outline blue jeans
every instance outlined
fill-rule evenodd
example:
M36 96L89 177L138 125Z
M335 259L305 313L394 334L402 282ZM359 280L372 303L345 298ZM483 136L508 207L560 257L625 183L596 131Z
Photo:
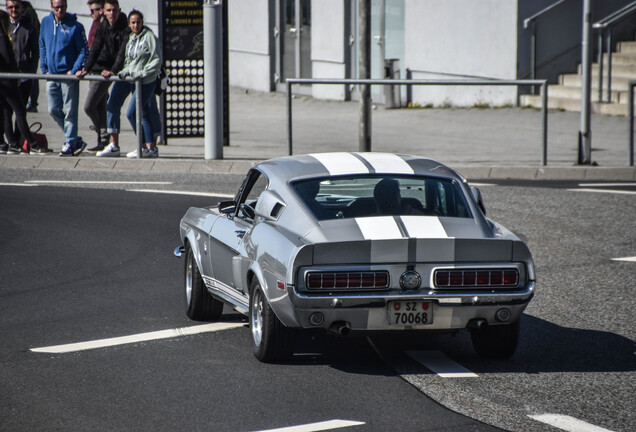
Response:
M47 81L46 88L48 100L48 109L49 113L54 120L63 131L65 136L66 143L75 144L78 139L78 118L79 96L79 81Z
M119 133L121 125L120 122L121 108L129 94L133 93L128 107L126 115L135 133L137 133L136 126L136 98L135 85L131 83L119 81L114 83L107 105L107 133ZM141 93L142 115L142 130L144 143L152 143L157 122L158 112L156 108L155 85L155 81L147 84L142 84ZM159 129L160 127L160 118L159 121ZM152 101L154 98L154 106Z

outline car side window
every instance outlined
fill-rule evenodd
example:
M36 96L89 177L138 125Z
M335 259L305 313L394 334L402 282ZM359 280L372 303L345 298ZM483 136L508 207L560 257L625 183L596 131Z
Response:
M239 199L239 204L238 208L239 212L239 216L254 220L256 204L261 194L267 187L267 179L258 170L252 170L246 179L242 187L243 189L240 194Z

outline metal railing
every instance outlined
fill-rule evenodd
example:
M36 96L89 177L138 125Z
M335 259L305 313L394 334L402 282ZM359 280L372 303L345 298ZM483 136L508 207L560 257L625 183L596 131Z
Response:
M636 11L636 0L624 7L593 24L593 28L598 30L598 101L603 102L603 75L604 61L603 57L604 51L604 46L603 42L605 38L605 48L607 51L607 93L605 102L611 102L612 72L612 28L620 22L632 16Z
M58 74L39 74L17 73L0 73L0 79L26 79L52 81L79 81L83 80L92 81L108 81L112 82L119 81L134 83L136 95L141 95L142 78L127 78L123 79L114 75L109 78L105 78L97 75L89 75L79 78L74 75ZM144 145L143 141L142 124L142 97L136 97L136 128L138 141L137 158L140 159L142 154L142 149Z
M635 100L634 95L634 87L636 87L636 81L629 81L628 86L629 95L628 100L629 132L628 149L629 165L634 167L634 104Z
M524 29L528 29L530 27L531 31L530 46L530 79L536 79L537 61L537 27L536 23L539 18L545 15L569 0L560 0L555 3L547 7L527 18L523 21ZM535 89L533 85L532 90L532 94L535 94Z
M409 86L416 85L441 86L530 86L540 85L542 89L542 105L541 109L542 117L542 165L547 166L548 136L548 131L547 127L548 119L548 89L547 80L405 80L369 79L286 79L286 86L287 108L287 134L288 154L292 156L293 150L292 123L292 85L296 84L357 85L405 85Z

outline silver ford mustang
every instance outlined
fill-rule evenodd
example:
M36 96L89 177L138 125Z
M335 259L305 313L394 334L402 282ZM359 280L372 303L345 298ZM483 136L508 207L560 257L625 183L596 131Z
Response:
M181 245L174 254L185 255L185 293L188 317L194 320L219 320L225 302L249 317L254 355L263 362L283 361L292 355L299 329L323 329L345 335L352 331L409 330L429 331L469 329L476 353L489 358L507 358L515 352L519 338L520 316L533 296L536 277L532 257L526 245L508 229L486 218L480 191L470 186L457 172L433 160L415 156L375 153L321 153L277 158L260 163L249 171L233 200L207 208L190 208L180 222Z

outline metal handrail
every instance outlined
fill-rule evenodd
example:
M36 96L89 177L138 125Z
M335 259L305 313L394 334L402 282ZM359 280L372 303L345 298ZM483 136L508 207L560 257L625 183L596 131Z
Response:
M537 51L537 33L536 22L538 18L546 14L569 0L560 0L555 3L547 7L524 20L524 29L528 29L529 25L531 24L530 53L530 78L534 80L536 77L537 61L536 63ZM535 87L531 86L531 93L535 95Z
M142 100L141 96L142 78L120 78L115 75L108 78L96 75L86 75L81 78L71 74L40 74L18 73L0 73L0 79L25 79L55 81L79 81L83 80L94 81L109 81L113 82L118 81L129 82L135 84L136 102L136 127L138 140L137 157L139 160L141 158L143 145L142 120Z
M634 101L634 87L636 87L636 81L629 81L628 86L629 93L628 102L629 132L628 149L629 165L634 167Z
M336 84L353 85L425 85L448 86L530 86L540 85L542 89L542 165L547 166L548 134L548 84L547 80L415 80L399 79L395 80L387 79L286 79L286 86L287 108L287 134L288 154L292 156L292 84L327 84L332 85Z
M636 0L595 23L591 26L598 31L598 101L603 103L603 77L604 61L603 57L604 51L604 46L603 41L605 38L605 47L608 56L607 71L607 93L605 102L610 103L611 99L612 75L612 27L620 22L636 13Z

